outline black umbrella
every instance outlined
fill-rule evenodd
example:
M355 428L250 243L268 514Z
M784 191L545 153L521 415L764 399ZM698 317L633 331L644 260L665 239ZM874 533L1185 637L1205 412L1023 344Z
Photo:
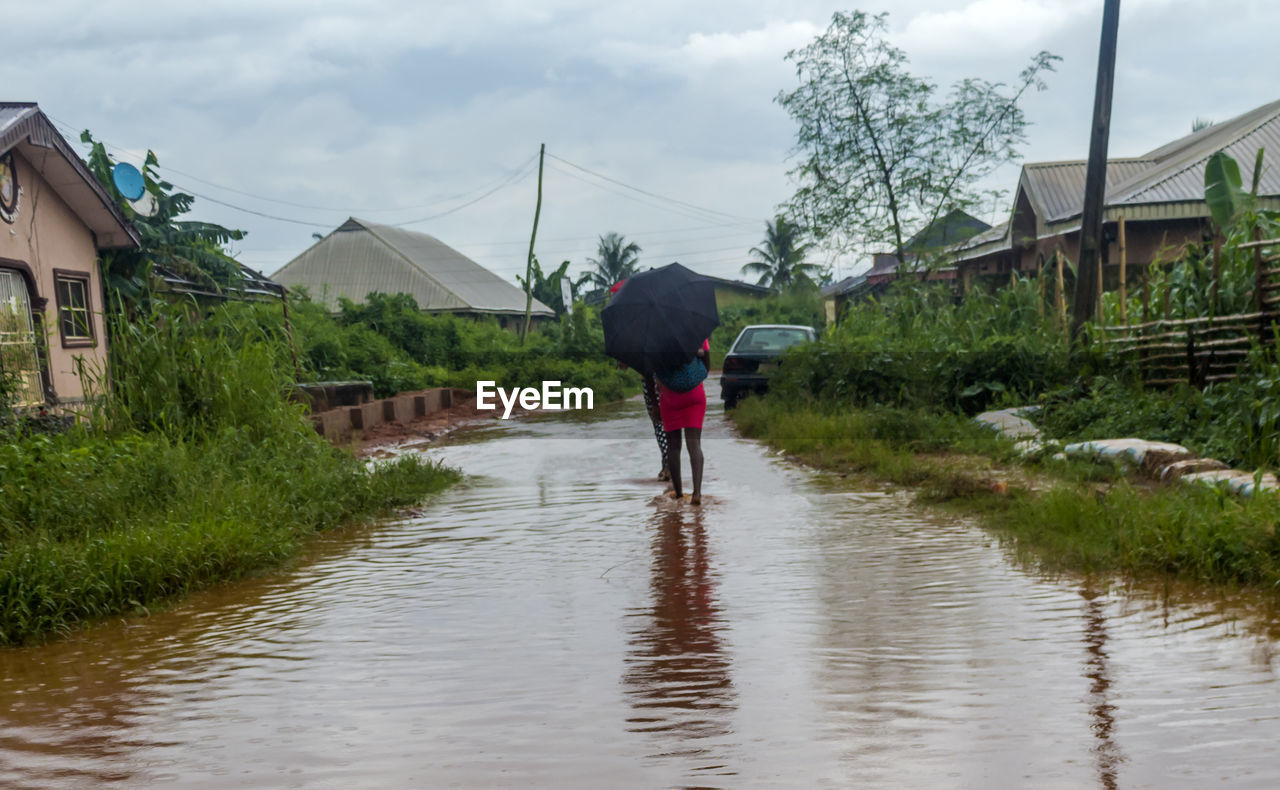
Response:
M688 363L719 322L713 280L697 274L677 263L634 275L626 280L602 312L606 355L642 372L673 369Z

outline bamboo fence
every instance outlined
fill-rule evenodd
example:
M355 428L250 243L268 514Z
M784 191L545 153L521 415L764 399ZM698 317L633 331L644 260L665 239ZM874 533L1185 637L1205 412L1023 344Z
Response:
M1263 240L1255 237L1255 241L1241 245L1241 249L1252 249L1254 258L1253 312L1218 316L1213 315L1187 319L1149 319L1148 310L1144 309L1144 322L1101 327L1101 343L1106 351L1136 364L1145 383L1158 386L1183 383L1202 388L1214 382L1228 380L1238 376L1253 346L1274 344L1280 325L1280 259L1280 239ZM1216 302L1219 245L1214 246L1214 282L1211 293L1211 304ZM1163 298L1167 306L1169 295L1167 290ZM1144 306L1149 295L1144 291Z

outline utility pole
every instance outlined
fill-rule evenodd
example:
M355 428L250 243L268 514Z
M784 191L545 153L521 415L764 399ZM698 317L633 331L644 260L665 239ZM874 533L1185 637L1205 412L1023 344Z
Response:
M541 143L539 161L537 199L535 213L528 254L525 280L526 300L526 306L524 322L521 333L521 344L524 343L530 328L531 318L532 288L532 267L534 256L534 248L541 207L542 195L543 168L545 153L545 143Z
M1080 235L1080 245L1072 320L1072 337L1078 338L1082 326L1092 318L1101 281L1101 235L1106 183L1106 170L1120 0L1105 0L1104 5L1094 106Z

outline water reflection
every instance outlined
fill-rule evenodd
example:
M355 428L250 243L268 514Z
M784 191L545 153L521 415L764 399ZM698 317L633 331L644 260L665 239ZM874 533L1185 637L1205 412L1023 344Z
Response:
M717 575L712 562L701 511L666 511L655 517L650 572L651 607L628 612L635 622L631 628L623 682L633 713L626 721L629 732L656 734L662 744L658 756L679 756L698 760L696 770L732 775L709 739L730 734L736 696L731 675L731 661L722 636L727 623L717 602Z
M208 591L154 617L104 625L41 648L0 652L0 788L28 790L170 786L203 789L469 787L646 788L674 786L948 788L1280 787L1280 683L1275 682L1280 623L1273 596L1103 582L1028 573L992 536L968 524L918 513L898 494L850 489L844 482L813 475L733 436L713 413L704 436L714 508L646 511L654 494L643 413L638 402L596 421L516 420L439 451L470 476L408 518L326 534L306 559L281 572Z
M1080 591L1085 601L1085 642L1087 655L1084 676L1091 681L1089 701L1090 725L1096 741L1094 752L1100 786L1106 790L1117 789L1117 771L1124 758L1114 738L1115 722L1115 707L1111 701L1111 678L1107 648L1108 634L1103 595L1094 589L1087 587Z

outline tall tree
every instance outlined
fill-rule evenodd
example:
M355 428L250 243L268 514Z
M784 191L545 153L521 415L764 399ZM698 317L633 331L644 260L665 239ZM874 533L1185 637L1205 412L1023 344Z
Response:
M1014 159L1025 138L1026 119L1018 103L1029 89L1044 90L1043 76L1060 58L1047 52L1038 53L1012 86L971 78L956 82L944 100L936 98L937 86L908 72L906 54L886 42L887 14L874 15L836 12L829 28L806 47L788 52L787 59L795 64L800 84L795 90L781 92L775 99L797 122L797 165L788 173L798 185L787 211L805 226L814 239L835 250L847 251L867 244L888 244L903 261L907 237L953 209L973 207L983 196L977 184L999 166Z
M766 234L762 245L751 249L749 254L755 259L742 267L741 273L758 276L758 284L783 291L801 276L814 280L821 277L822 267L817 264L803 262L808 247L801 242L801 227L778 215L772 222L766 222Z
M607 289L615 283L634 274L638 265L638 255L642 250L640 246L633 242L628 243L621 234L611 232L599 237L597 257L588 259L587 263L593 268L582 275L578 281L579 285L586 283Z

